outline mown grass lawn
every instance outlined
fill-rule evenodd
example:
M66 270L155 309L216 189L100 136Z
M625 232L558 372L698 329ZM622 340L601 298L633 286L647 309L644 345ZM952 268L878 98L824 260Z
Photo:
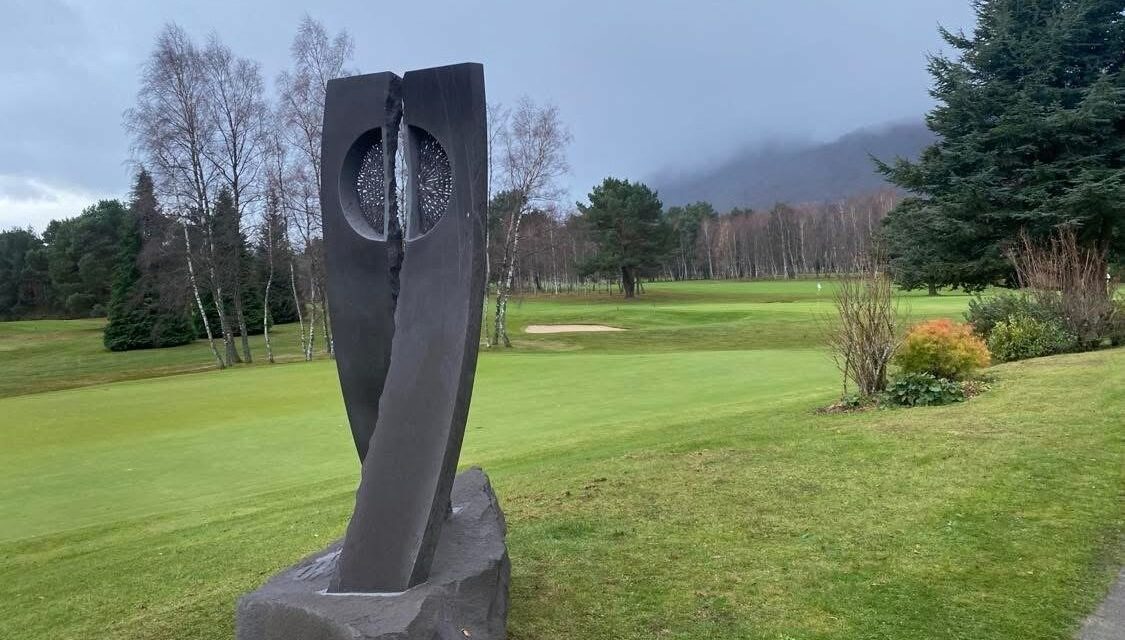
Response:
M1102 595L1125 553L1125 350L1066 356L996 367L993 390L962 405L846 415L813 414L838 393L838 378L819 344L821 318L829 311L828 290L801 282L656 284L635 304L603 296L532 297L512 304L515 351L482 354L462 463L483 465L493 478L507 515L513 569L511 638L1066 638ZM40 325L33 353L11 348L13 328L0 327L0 459L0 638L231 638L234 600L277 570L342 534L358 473L331 361L147 377L209 364L202 345L142 353L132 369L97 349L98 336L87 325ZM553 322L613 324L630 330L611 334L524 335L521 326ZM75 353L86 359L80 383L90 385L103 375L144 378L33 394L28 375L57 390ZM959 316L966 297L908 297L914 317Z
M0 322L0 398L10 396L182 373L215 369L216 365L205 340L176 348L143 350L113 353L103 347L102 336L105 319L81 320L52 320ZM295 324L276 327L272 341L276 361L287 362L302 360L300 333ZM261 365L267 361L263 336L251 336L252 353Z

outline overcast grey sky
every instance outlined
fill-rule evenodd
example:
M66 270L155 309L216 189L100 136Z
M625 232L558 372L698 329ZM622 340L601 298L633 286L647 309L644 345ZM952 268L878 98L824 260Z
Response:
M638 179L672 168L687 168L715 162L737 148L770 137L828 140L859 127L918 117L931 106L924 54L942 49L936 27L970 28L973 20L968 0L609 0L566 2L501 1L269 0L116 1L0 0L0 228L31 225L40 230L50 218L73 216L98 197L123 197L129 188L129 141L121 126L121 113L133 103L139 69L163 23L174 20L201 40L213 30L240 55L260 60L269 83L288 62L288 46L300 18L306 11L333 32L347 28L357 44L353 67L364 72L411 69L463 61L484 62L489 100L510 103L522 95L557 104L572 133L570 191L578 199L606 174Z

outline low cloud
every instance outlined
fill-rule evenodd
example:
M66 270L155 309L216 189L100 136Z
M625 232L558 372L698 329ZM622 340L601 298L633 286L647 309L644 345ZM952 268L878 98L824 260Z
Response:
M39 232L45 229L48 223L54 219L64 219L79 215L83 209L108 196L96 194L79 189L50 183L36 178L0 174L0 229L21 228L30 227Z

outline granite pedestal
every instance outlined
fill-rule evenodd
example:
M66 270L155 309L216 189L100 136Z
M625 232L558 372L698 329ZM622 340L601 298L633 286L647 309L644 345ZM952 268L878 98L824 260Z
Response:
M340 551L340 542L297 563L239 601L235 633L238 640L501 640L505 638L510 567L505 541L505 520L486 475L476 467L457 475L452 491L452 512L442 528L428 580L400 593L327 593Z

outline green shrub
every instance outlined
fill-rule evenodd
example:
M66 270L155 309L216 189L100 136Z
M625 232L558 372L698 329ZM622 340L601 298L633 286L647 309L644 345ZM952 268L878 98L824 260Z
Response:
M949 404L963 401L965 397L963 388L959 383L945 378L941 378L928 373L907 373L896 377L888 387L885 394L888 403L904 406L925 406Z
M988 298L976 297L970 301L965 316L967 321L972 327L975 334L987 340L996 324L1003 322L1014 316L1034 318L1041 321L1059 321L1057 314L1052 308L1042 305L1024 293L1002 292Z
M1073 349L1077 339L1065 330L1059 322L1051 320L1045 321L1031 316L1011 316L1007 320L997 323L993 329L989 338L988 345L994 357L1002 361L1011 361L1044 356L1065 352Z
M1116 299L1114 302L1113 314L1111 320L1109 337L1111 346L1115 347L1125 345L1125 299Z
M981 339L974 335L968 325L953 322L947 319L939 319L918 324L911 328L893 360L905 373L928 373L941 378L960 379L989 364L990 360L988 348Z

